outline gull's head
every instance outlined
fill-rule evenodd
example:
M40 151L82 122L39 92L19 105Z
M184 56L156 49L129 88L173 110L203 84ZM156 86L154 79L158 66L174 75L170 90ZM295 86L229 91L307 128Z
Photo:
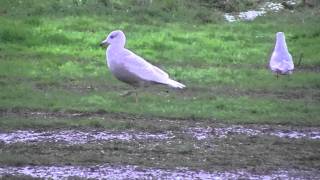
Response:
M276 36L277 41L281 41L285 40L285 36L283 32L278 32L277 31Z
M111 45L124 47L126 39L125 34L120 30L116 30L109 33L109 34L106 39L101 42L100 45L103 46Z
M279 52L287 52L288 50L286 43L285 36L283 32L277 32L276 35L276 41L275 50Z

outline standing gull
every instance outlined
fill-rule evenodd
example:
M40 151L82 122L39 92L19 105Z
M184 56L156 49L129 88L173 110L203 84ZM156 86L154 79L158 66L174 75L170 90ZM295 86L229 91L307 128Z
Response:
M285 36L283 32L277 32L276 35L276 39L275 46L272 53L270 60L269 66L271 70L272 71L277 74L277 78L280 73L282 75L291 74L294 69L294 65L293 62L292 57L288 50L285 39Z
M104 41L102 41L100 45L109 45L106 51L106 62L108 67L113 75L119 80L135 87L139 87L146 86L152 84L162 84L167 85L171 87L181 89L185 87L185 85L171 79L167 73L155 66L151 64L139 56L127 49L125 47L126 38L124 34L121 30L115 30L110 33Z

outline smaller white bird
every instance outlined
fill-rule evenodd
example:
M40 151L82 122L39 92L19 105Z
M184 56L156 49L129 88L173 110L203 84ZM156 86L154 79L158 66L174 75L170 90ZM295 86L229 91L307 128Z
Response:
M125 48L126 38L124 33L120 30L115 30L110 33L104 41L102 41L100 45L109 45L106 51L106 62L108 67L113 75L119 80L135 87L147 86L151 84L162 84L167 85L171 87L181 89L185 87L185 85L176 81L172 80L167 73L157 67L146 61L144 59Z
M292 73L294 69L294 65L291 54L289 52L286 44L284 32L277 32L276 35L276 39L275 46L272 53L269 64L270 70L277 74L277 78L279 74L282 75L290 74Z

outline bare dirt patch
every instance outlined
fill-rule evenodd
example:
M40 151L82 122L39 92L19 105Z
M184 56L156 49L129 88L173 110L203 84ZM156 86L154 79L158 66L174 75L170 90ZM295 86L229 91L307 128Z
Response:
M278 90L256 89L249 89L245 90L236 88L224 87L210 87L212 88L204 87L192 87L181 93L184 95L184 96L198 98L202 96L197 97L197 96L202 93L212 94L211 98L217 97L222 95L225 96L238 97L242 96L246 96L258 98L265 98L267 97L275 99L292 100L301 100L305 99L307 101L320 101L320 91L317 89L301 89L297 88L293 89L287 89L286 91Z

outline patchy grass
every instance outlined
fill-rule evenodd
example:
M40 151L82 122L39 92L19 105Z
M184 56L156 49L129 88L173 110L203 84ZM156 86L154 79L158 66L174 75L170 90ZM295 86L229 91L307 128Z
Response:
M34 20L30 19L13 21L21 30L8 29L5 33L13 33L12 38L8 37L4 44L0 44L2 53L1 60L1 108L39 108L51 110L70 110L89 111L104 110L114 112L124 112L160 116L177 117L212 118L227 122L271 123L318 124L319 120L319 101L314 101L319 91L320 83L317 72L309 71L296 72L293 76L277 79L265 68L268 46L272 46L275 25L270 23L269 26L263 25L258 21L250 24L239 23L231 24L223 24L217 27L210 25L200 25L185 30L185 25L165 24L161 30L150 31L149 26L143 25L135 25L135 31L128 30L128 47L134 50L152 62L160 65L176 79L184 83L193 90L187 90L181 93L174 93L166 94L164 98L158 95L145 92L140 93L139 107L134 102L132 97L122 98L117 94L119 90L130 89L114 79L106 69L104 61L104 50L98 48L97 44L104 36L108 28L100 28L99 32L80 31L75 27L80 25L82 21L95 24L102 17L65 17L67 18ZM262 90L271 93L279 90L284 94L292 89L297 90L300 95L312 91L313 93L305 98L296 99L292 98L290 103L280 98L261 97L253 96L248 92L242 97L234 97L227 94L214 94L209 90L216 87L244 91L252 90L257 91ZM317 68L317 59L312 59L313 54L306 54L303 64ZM68 88L68 83L77 86L87 84L89 88L84 91ZM289 46L293 49L300 47L300 42L291 44L290 37L296 32L288 32ZM200 87L208 90L199 93L195 92L189 93ZM97 90L93 89L100 84L109 85ZM11 29L12 22L2 19ZM95 25L104 27L107 22ZM30 26L35 21L38 26ZM268 29L261 32L255 29ZM319 39L313 37L314 43ZM44 25L40 22L50 22ZM20 28L29 30L25 32ZM314 44L316 50L318 43Z
M207 170L211 171L220 170L235 170L242 168L259 172L265 172L269 170L286 169L290 169L319 168L319 141L297 140L294 141L290 140L268 137L256 137L248 138L245 136L234 136L224 139L214 139L207 141L195 141L189 137L185 137L181 136L170 141L170 143L159 141L143 141L125 142L117 141L105 143L93 143L81 145L69 145L45 143L33 144L27 144L21 143L10 145L1 145L0 159L0 163L15 166L19 166L28 164L37 165L91 165L107 163L116 164L127 164L151 167L165 168L186 167L197 170Z
M162 120L156 119L153 120L152 117L145 116L145 117L126 114L109 113L101 111L101 112L84 113L82 112L54 112L28 111L19 111L14 112L4 112L2 116L2 120L0 122L1 127L0 130L3 131L8 131L16 129L35 129L42 130L46 129L50 130L63 129L106 129L119 131L124 130L144 131L155 132L174 130L182 128L181 126L173 121L170 123L163 123Z
M318 125L320 114L319 96L320 82L318 72L320 68L319 59L320 23L315 10L306 10L302 13L297 10L294 14L284 11L279 13L289 24L273 15L259 18L253 22L247 22L227 23L217 20L213 23L199 23L196 19L192 25L183 21L156 21L160 24L144 23L131 23L132 18L124 17L122 23L115 23L114 16L107 14L88 14L81 10L93 8L93 4L74 4L85 14L81 16L72 16L71 10L66 10L66 16L54 15L51 10L45 8L39 12L24 2L15 2L5 4L18 9L25 5L24 13L28 11L31 16L14 15L7 12L0 19L2 25L0 31L0 84L1 88L0 99L0 105L1 109L26 108L59 111L69 110L86 111L95 111L102 110L110 112L135 113L141 115L148 115L187 118L211 118L223 122L246 123L286 123L306 125ZM139 96L139 105L134 103L133 97L122 98L117 93L131 88L119 82L107 71L105 63L105 50L97 46L110 30L122 28L127 34L127 47L170 73L172 77L186 84L188 88L182 92L158 93L147 91L142 91ZM274 37L276 31L285 31L289 47L296 63L301 52L304 56L302 64L292 76L277 79L265 68L269 51L273 47ZM272 94L287 94L286 98ZM63 8L59 3L52 7ZM250 92L267 92L258 95ZM220 93L216 93L215 89L220 89ZM46 16L38 16L38 12ZM65 1L66 5L73 2ZM300 98L294 96L292 92Z
M107 87L95 90L94 87L88 89L86 88L82 90L77 88L74 89L56 88L55 84L38 88L37 84L21 82L21 84L7 85L2 89L3 94L1 94L2 101L1 106L2 109L11 108L18 108L45 109L52 111L70 110L81 111L95 112L100 110L112 112L136 114L145 116L176 117L187 119L192 118L200 119L207 118L222 122L226 122L241 123L245 122L250 123L258 123L287 124L297 125L301 124L306 125L319 125L319 113L318 109L319 105L319 101L312 99L313 95L304 97L297 99L294 98L290 99L266 96L261 96L257 95L253 96L242 94L237 95L236 89L229 95L221 92L216 94L209 89L198 92L192 89L181 92L163 92L159 93L155 91L147 91L139 93L139 103L135 103L134 97L121 97L118 92L117 88Z

